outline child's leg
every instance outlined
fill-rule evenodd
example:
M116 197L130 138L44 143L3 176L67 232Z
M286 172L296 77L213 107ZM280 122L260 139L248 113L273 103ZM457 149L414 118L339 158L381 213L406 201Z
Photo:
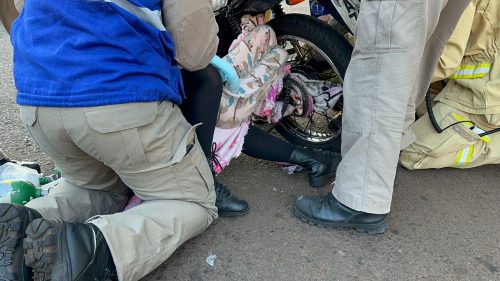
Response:
M288 162L291 154L295 147L295 146L254 126L255 125L250 125L248 133L245 138L245 141L243 145L243 153L244 153L254 158L272 161L284 162Z
M182 105L182 112L188 122L192 125L204 123L196 129L197 136L203 151L206 156L210 156L212 142L220 104L222 92L222 83L220 75L215 68L209 66L206 68L197 72L182 71L184 82L185 90L187 98Z

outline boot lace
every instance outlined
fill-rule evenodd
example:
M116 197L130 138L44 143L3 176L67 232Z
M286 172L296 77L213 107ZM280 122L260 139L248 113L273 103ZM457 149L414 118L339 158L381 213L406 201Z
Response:
M217 144L214 142L213 141L211 148L211 150L209 158L209 165L211 169L215 179L218 173L222 172L222 166L218 159L220 156L216 153L217 149Z

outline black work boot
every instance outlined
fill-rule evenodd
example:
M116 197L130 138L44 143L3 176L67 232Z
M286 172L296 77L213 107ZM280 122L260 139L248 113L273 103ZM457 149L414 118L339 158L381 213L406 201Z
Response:
M247 213L249 209L248 203L244 200L242 200L235 196L231 194L228 188L221 183L214 177L215 188L216 196L216 202L215 204L218 209L218 214L220 217L224 217L239 216L243 215Z
M116 277L116 272L109 248L100 230L94 225L90 223L75 223L65 222L58 220L36 219L29 226L26 231L27 238L24 239L25 261L26 265L32 267L35 281L95 281L114 280Z
M25 236L25 231L29 224L35 219L42 216L35 210L19 205L6 204L0 204L0 280L31 280L32 271L25 266L23 260L23 252L22 241Z
M302 196L296 199L294 203L294 212L297 217L310 224L322 226L329 228L353 228L360 232L365 232L369 234L379 234L384 233L388 225L387 214L372 214L354 210L342 204L331 193L325 196L316 196L306 197Z
M229 189L217 180L217 174L214 168L214 164L219 166L221 166L217 159L218 157L216 154L216 143L213 143L211 149L210 155L206 156L213 176L216 196L216 200L215 204L218 209L218 213L219 217L226 217L241 216L247 213L249 209L248 203L244 200L242 200L232 194Z
M337 168L341 160L341 154L329 151L316 151L298 147L293 150L289 158L288 162L302 166L308 171L309 184L313 187L321 187L327 184L331 184L335 176Z

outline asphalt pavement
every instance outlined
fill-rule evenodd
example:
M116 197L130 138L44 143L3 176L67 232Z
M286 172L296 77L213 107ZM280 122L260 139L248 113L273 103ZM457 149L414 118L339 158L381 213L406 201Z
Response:
M494 165L464 170L445 169L410 172L401 168L399 184L395 187L389 228L384 235L368 235L349 230L332 230L311 226L293 217L291 204L297 195L323 194L330 191L331 187L316 189L309 188L305 173L288 175L273 163L257 160L243 156L232 163L224 173L221 181L228 185L235 194L247 200L251 207L249 214L243 217L218 219L206 232L187 242L156 270L147 276L143 281L164 280L271 280L275 281L312 280L477 280L500 280L500 198L499 167ZM38 161L46 172L50 172L53 166L47 156L40 151L21 125L18 108L15 103L15 89L12 76L12 50L6 33L2 31L0 37L0 147L13 159ZM208 264L206 258L211 255L217 256L213 267Z

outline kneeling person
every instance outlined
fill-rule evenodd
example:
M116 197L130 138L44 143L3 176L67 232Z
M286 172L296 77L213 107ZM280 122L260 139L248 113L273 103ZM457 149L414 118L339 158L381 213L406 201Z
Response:
M433 107L433 112L437 122L444 131L440 134L435 130L427 114L410 126L417 137L416 141L402 151L400 161L403 166L409 169L422 169L452 167L457 168L469 168L489 164L500 164L500 134L496 131L500 126L500 45L497 39L500 35L500 1L473 0L463 15L446 47L434 76L434 80L449 79L448 83L435 99L436 103Z
M54 183L50 196L35 199L25 206L0 204L0 226L3 231L0 238L0 280L31 280L27 266L33 268L34 280L105 280L116 273L119 280L139 280L165 261L182 243L204 231L217 216L212 175L191 125L184 119L178 106L183 96L179 69L175 61L173 41L161 23L161 1L126 0L82 1L27 0L20 16L14 23L11 36L14 49L14 76L18 91L17 100L21 107L21 119L42 150L51 158L64 174L64 178ZM127 201L127 186L145 203L121 213Z

